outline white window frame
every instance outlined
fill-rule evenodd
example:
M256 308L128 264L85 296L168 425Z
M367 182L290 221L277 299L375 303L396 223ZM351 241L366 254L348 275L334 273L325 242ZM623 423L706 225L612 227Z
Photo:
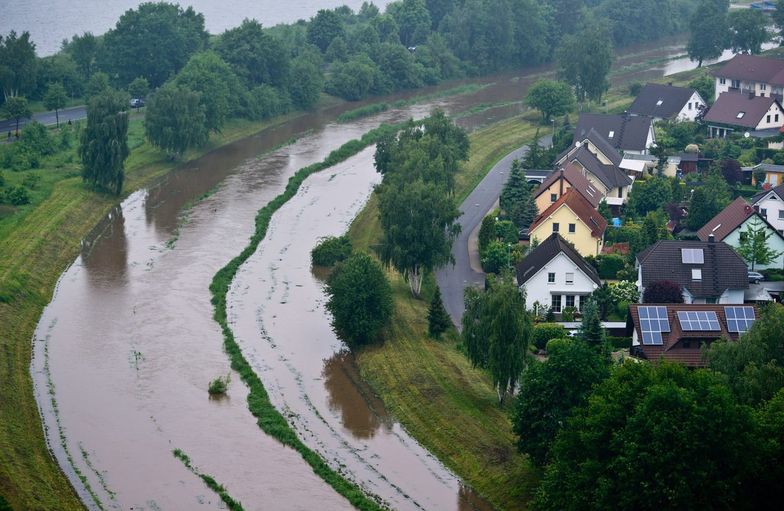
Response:
M574 283L574 273L572 272L567 272L565 275L565 283L568 285L573 285Z

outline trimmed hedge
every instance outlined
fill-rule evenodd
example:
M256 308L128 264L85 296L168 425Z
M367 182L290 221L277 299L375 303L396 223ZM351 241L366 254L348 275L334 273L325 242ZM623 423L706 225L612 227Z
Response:
M534 326L532 338L533 344L540 349L545 349L548 341L552 339L566 338L569 336L567 330L562 325L554 323L539 323Z
M262 430L285 445L295 449L312 468L314 472L358 509L362 511L379 511L386 508L378 501L364 493L359 486L343 477L341 473L332 469L320 456L301 441L283 416L272 404L262 382L243 355L227 322L226 298L229 287L240 266L253 254L265 236L273 214L295 195L303 181L312 174L336 165L385 137L398 132L408 124L382 125L364 135L358 140L349 141L330 153L323 161L300 169L289 179L285 191L276 197L258 212L255 222L256 227L248 245L242 252L216 273L210 286L215 321L220 325L224 336L224 348L231 362L231 368L237 371L249 390L247 400L250 411L257 419L257 423Z

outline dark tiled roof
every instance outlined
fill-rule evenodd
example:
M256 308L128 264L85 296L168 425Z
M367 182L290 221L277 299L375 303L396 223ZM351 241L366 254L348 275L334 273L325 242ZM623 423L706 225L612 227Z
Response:
M727 289L748 289L747 265L743 260L729 245L719 241L714 242L674 240L661 240L637 254L637 261L642 267L642 286L645 287L654 281L667 280L677 283L687 290L696 298L714 298L719 296ZM704 264L686 264L682 262L681 249L703 249ZM692 280L692 268L701 268L702 278L698 281Z
M609 160L615 165L618 166L621 162L623 158L616 148L609 143L606 138L600 135L595 129L591 129L587 134L586 139L596 146L599 151Z
M564 168L554 171L543 182L534 194L535 199L538 197L554 183L561 179L563 179L569 183L573 189L577 190L589 201L594 208L598 207L602 197L599 192L582 173L578 165L574 164L569 164Z
M754 195L751 200L752 204L755 204L761 200L771 192L776 194L780 199L784 200L784 183L775 187L771 188L767 190L764 190Z
M647 116L656 118L667 119L674 117L682 110L694 93L694 89L686 88L654 83L649 83L645 85L628 110L632 114Z
M726 125L750 128L755 128L767 113L773 103L779 103L776 99L772 97L750 96L746 94L735 93L731 92L725 92L720 95L704 117L705 123L718 123ZM743 112L742 118L738 118L741 112Z
M589 278L598 285L602 284L595 269L586 262L576 251L576 250L557 233L554 233L541 243L520 262L516 265L518 285L522 285L551 261L561 252L574 262L577 267Z
M643 151L647 149L647 142L652 122L652 118L643 116L616 115L589 113L581 113L575 131L573 142L581 141L585 139L590 131L594 130L612 146L621 150ZM609 137L612 131L613 136Z
M577 161L587 170L593 174L609 189L617 187L625 187L632 183L632 179L616 166L602 163L595 154L593 154L584 144L568 158L569 162Z
M698 340L704 342L712 342L719 339L737 340L740 335L736 332L730 332L728 327L725 307L752 306L739 304L630 304L627 320L627 335L637 332L637 338L640 342L639 348L646 359L656 362L663 359L684 364L690 367L700 367L705 366ZM666 307L671 332L662 332L663 345L646 345L641 343L642 335L638 308L655 305ZM678 311L712 311L716 313L720 330L716 331L684 331L678 318ZM684 340L691 344L688 348L683 345ZM759 311L755 308L755 317L759 317Z
M718 77L748 81L759 82L780 86L784 85L784 60L741 54L736 55L723 66L712 74Z
M607 226L607 222L580 192L570 189L555 202L550 205L546 210L536 217L529 229L529 233L534 231L539 225L564 204L591 230L592 237L601 238Z
M742 197L738 197L702 227L697 233L698 238L703 241L707 241L710 234L714 235L716 241L722 241L747 219L755 213L753 207L746 202Z

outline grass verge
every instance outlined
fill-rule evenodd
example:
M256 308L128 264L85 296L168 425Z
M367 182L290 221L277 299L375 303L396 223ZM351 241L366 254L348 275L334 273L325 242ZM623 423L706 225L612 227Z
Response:
M0 383L0 494L13 509L55 509L65 511L84 509L46 447L30 375L31 340L42 311L50 300L58 278L79 253L80 241L118 201L118 197L91 192L83 185L77 172L72 172L67 168L40 169L35 172L59 174L55 177L44 177L34 204L22 207L12 215L0 220ZM126 163L126 194L149 184L181 164L168 160L164 154L143 141L141 122L133 121L129 133L129 144L133 149ZM185 160L195 159L217 147L256 133L265 127L290 120L290 116L264 123L239 120L233 121L205 147L187 154ZM17 178L16 173L6 173L7 177Z
M295 195L303 181L309 176L345 160L378 141L385 135L398 131L403 125L383 125L363 135L359 140L350 141L333 151L321 162L300 169L290 178L284 191L260 210L255 218L255 231L245 249L216 274L210 286L215 319L221 327L224 337L224 347L233 368L249 388L248 405L259 426L264 432L297 451L319 477L341 494L357 509L371 511L385 509L382 504L366 494L355 484L349 481L328 465L324 460L301 441L285 419L272 404L262 382L243 355L227 322L226 300L229 286L241 265L253 254L265 236L273 214Z
M212 476L200 472L193 466L189 457L180 449L174 449L172 452L175 458L179 459L185 466L189 470L197 476L213 491L218 495L230 511L244 511L244 509L240 502L230 496L224 486L216 481Z

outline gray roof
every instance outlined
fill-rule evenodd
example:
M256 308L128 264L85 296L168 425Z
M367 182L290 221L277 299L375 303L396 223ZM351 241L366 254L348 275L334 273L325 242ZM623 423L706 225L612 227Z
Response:
M751 203L756 204L771 192L777 195L780 199L784 200L784 183L775 187L765 190L763 190L756 194L751 198Z
M652 123L652 118L643 116L616 115L589 113L582 113L578 120L573 141L581 141L585 139L590 131L594 130L608 142L612 147L622 150L643 151L647 149L647 142ZM613 136L609 137L612 131Z
M728 61L720 68L713 72L714 76L756 82L760 82L775 85L784 85L784 60L744 54L738 54Z
M645 85L627 111L632 114L646 116L663 119L669 119L675 117L683 108L696 91L693 89L654 83L649 83Z
M609 142L594 129L592 129L587 133L586 139L596 146L599 151L616 166L620 164L623 158L616 148L612 146Z
M668 280L679 284L697 298L714 298L719 296L727 289L748 289L747 263L728 245L722 242L673 240L662 240L637 254L637 260L642 269L642 286L645 287L654 281ZM702 249L704 260L703 264L692 264L682 263L681 249ZM702 278L698 281L693 280L691 269L702 269Z
M732 92L723 92L717 99L705 115L703 120L708 124L714 123L747 128L755 128L765 116L773 104L779 102L773 97L753 96Z
M554 233L540 244L532 251L516 266L518 285L522 285L529 280L532 276L545 267L547 263L553 260L558 254L562 252L587 276L598 285L602 284L595 269L586 262L576 251L576 250L557 233Z
M569 162L577 161L590 172L594 175L609 189L628 186L632 183L632 179L616 166L602 163L595 154L593 154L586 146L582 146L573 154L569 156Z

